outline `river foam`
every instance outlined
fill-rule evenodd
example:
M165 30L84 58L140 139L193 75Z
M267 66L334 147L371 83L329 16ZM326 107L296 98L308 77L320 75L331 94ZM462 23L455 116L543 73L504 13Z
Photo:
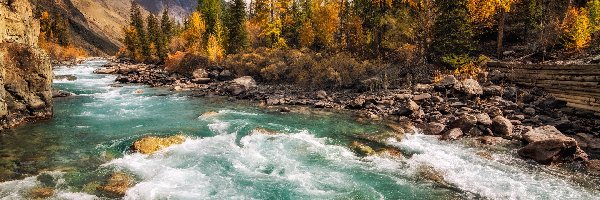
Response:
M63 177L64 173L62 172L46 172L41 175L29 177L21 180L18 180L3 182L0 183L0 200L11 200L32 199L31 193L35 188L48 187L53 188L55 194L45 199L56 200L89 200L100 199L96 196L85 193L77 192L71 192L65 182ZM46 176L52 179L53 185L49 186L39 180L39 176Z
M408 167L407 173L417 176L418 166L430 166L443 175L445 180L462 190L476 194L491 199L600 199L598 191L592 192L573 183L546 173L538 168L544 166L534 166L510 155L492 155L492 161L477 155L481 149L469 148L459 144L441 141L433 136L419 135L409 135L401 143L390 139L388 143L397 147L406 152L415 153L405 161Z
M236 143L236 134L219 135L207 138L191 138L182 144L165 149L159 153L154 155L131 154L111 162L107 165L130 171L143 180L127 192L126 199L160 199L164 198L181 199L260 199L265 197L296 198L316 198L321 199L342 198L351 193L353 188L362 188L368 197L381 197L378 193L368 185L354 181L352 176L339 171L357 164L357 159L352 152L343 147L326 144L326 139L316 138L312 135L304 132L287 135L278 135L274 136L258 134L247 135L241 139L240 144Z

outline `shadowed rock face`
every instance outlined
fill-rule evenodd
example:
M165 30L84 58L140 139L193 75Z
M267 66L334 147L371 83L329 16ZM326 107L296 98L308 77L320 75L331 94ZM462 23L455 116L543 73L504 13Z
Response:
M31 6L27 0L16 0L6 1L0 0L0 130L16 126L28 120L43 119L48 118L52 116L52 83L53 72L47 55L37 47L37 40L39 33L39 22L34 19Z

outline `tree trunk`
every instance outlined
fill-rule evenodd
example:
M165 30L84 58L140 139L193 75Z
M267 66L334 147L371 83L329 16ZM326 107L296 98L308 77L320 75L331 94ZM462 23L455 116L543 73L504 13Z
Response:
M504 29L505 25L506 11L505 13L504 9L501 9L500 13L500 17L498 25L497 47L497 55L498 59L502 59L503 49L502 50L503 45Z

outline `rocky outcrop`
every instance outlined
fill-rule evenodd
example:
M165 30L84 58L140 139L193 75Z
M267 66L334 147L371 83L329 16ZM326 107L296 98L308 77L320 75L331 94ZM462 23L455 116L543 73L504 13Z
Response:
M52 116L52 82L53 74L49 59L45 53L38 48L37 44L37 40L39 33L39 22L34 18L31 6L27 0L0 0L0 130L16 126L24 122L39 119L45 119Z

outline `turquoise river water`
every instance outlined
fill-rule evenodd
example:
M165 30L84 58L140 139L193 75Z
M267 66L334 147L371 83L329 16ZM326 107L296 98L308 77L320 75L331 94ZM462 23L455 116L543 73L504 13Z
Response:
M374 156L358 157L348 149L352 134L363 133L376 134L385 130L382 125L358 123L348 115L313 111L283 114L260 108L249 102L229 102L222 98L196 98L169 90L138 85L113 85L115 76L92 74L107 61L93 60L74 67L56 67L55 75L75 75L77 80L55 80L54 86L59 89L75 93L76 96L55 100L54 119L24 126L0 136L0 199L28 199L33 188L52 187L55 193L49 199L111 199L97 189L113 172L124 172L134 177L136 183L128 189L124 199L600 199L597 177L533 164L517 158L513 151L491 151L490 160L478 155L482 148L459 142L444 142L425 135L407 135L403 141L389 140L389 144L398 147L407 155L404 159L383 158ZM127 151L134 140L148 135L167 136L183 134L187 139L183 144L172 146L152 155L144 155ZM443 186L422 177L423 165L437 171L451 187ZM279 135L251 134L256 127L279 131ZM199 116L208 111L217 111L217 115L203 118ZM134 94L139 89L145 90L143 94Z

